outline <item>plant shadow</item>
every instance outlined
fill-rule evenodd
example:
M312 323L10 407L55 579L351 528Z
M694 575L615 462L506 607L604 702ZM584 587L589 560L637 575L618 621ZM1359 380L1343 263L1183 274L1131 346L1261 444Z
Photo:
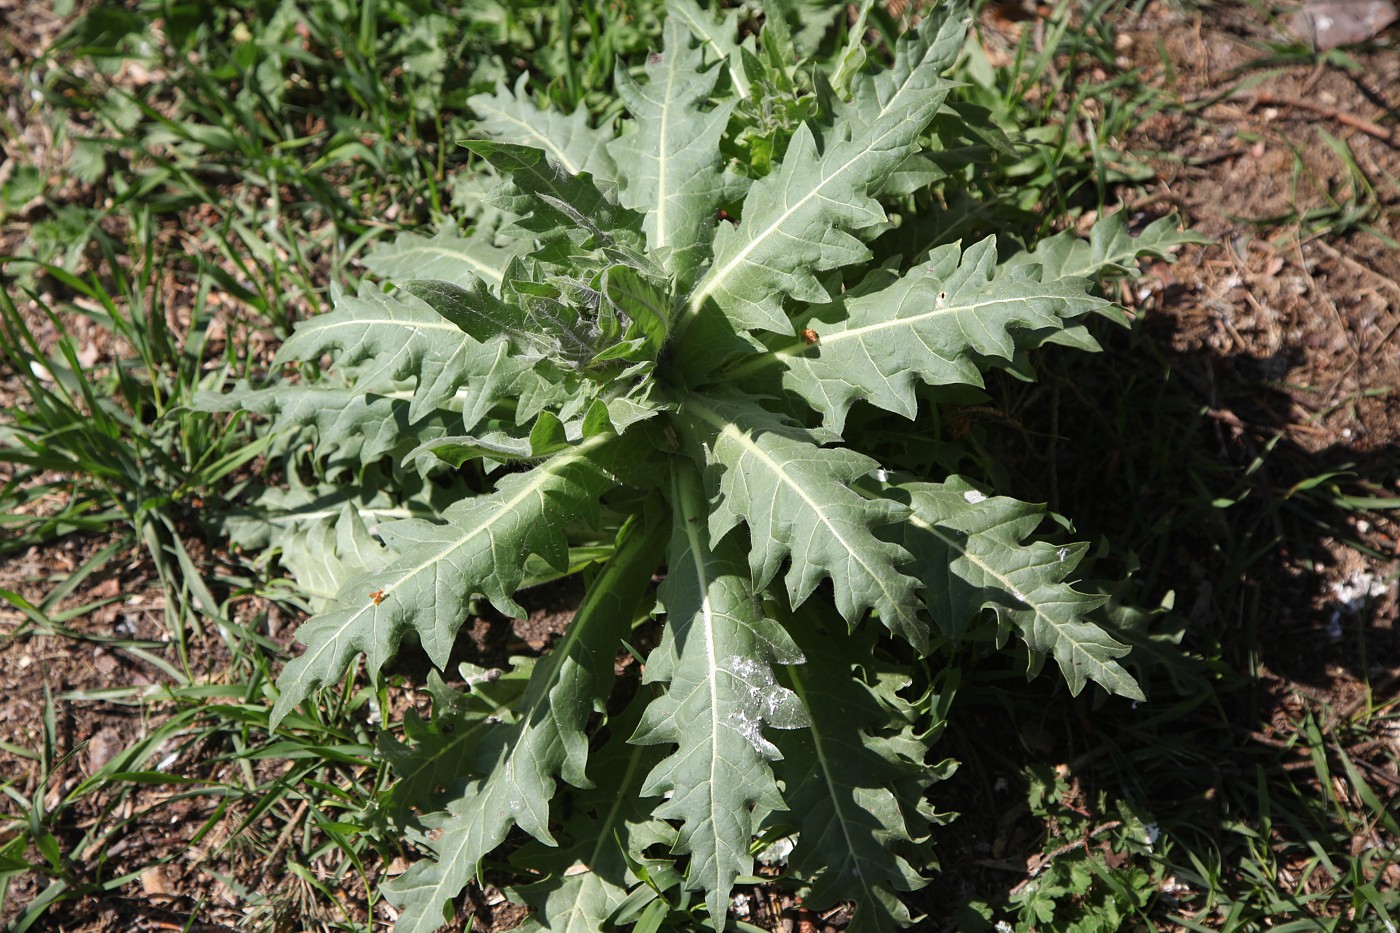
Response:
M966 929L1034 916L1033 879L1065 889L1040 922L1112 907L1144 917L1206 917L1206 891L1252 918L1324 916L1346 908L1348 875L1362 884L1393 884L1400 868L1366 853L1397 844L1392 807L1400 787L1394 745L1387 740L1400 661L1395 580L1400 508L1400 358L1384 349L1394 330L1369 302L1344 300L1347 264L1318 258L1294 300L1332 306L1336 314L1294 317L1291 334L1261 327L1259 310L1222 301L1210 274L1229 263L1215 246L1187 249L1177 270L1154 266L1148 279L1117 296L1139 306L1130 329L1100 328L1104 354L1041 353L1036 385L994 376L983 398L944 410L928 428L943 448L971 451L948 468L985 477L1020 500L1047 502L1066 527L1041 529L1063 539L1094 541L1084 578L1132 581L1112 589L1123 604L1173 610L1146 617L1149 650L1178 653L1165 667L1137 666L1150 700L1144 705L1087 693L1074 699L1050 676L1026 683L1023 669L994 656L969 666L941 753L964 761L958 775L938 789L938 804L964 815L934 834L945 867L920 897L933 929ZM1070 869L1050 866L1045 855L1100 872L1076 894ZM1275 273L1305 279L1289 258ZM1154 847L1144 842L1147 826L1165 838Z

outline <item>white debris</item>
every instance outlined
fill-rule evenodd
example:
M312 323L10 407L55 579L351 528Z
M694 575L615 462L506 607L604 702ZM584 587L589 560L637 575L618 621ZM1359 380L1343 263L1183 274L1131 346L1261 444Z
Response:
M1190 886L1177 880L1174 876L1169 876L1162 881L1159 889L1165 894L1171 896L1190 893Z
M969 490L964 493L964 498L968 503L973 504L979 503L985 501L987 497L979 491L975 490Z
M798 833L779 838L758 854L757 858L763 865L781 867L786 866L787 862L797 843Z
M1392 583L1365 571L1357 571L1349 574L1342 580L1334 582L1328 587L1335 602L1324 626L1324 634L1330 641L1339 641L1343 635L1342 616L1358 617L1367 601L1380 596L1387 592Z
M1366 600L1378 597L1387 592L1391 585L1388 581L1378 578L1373 574L1365 572L1352 572L1344 580L1332 583L1329 589L1344 611L1354 615L1359 614Z

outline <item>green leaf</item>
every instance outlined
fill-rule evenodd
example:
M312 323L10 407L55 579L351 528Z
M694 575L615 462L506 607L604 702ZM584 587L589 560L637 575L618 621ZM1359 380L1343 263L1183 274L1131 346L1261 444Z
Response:
M365 512L349 503L344 503L335 521L318 523L310 527L299 528L300 540L287 535L281 538L282 561L302 591L317 600L322 608L348 587L368 574L381 570L398 555L371 536L364 522Z
M874 104L860 121L843 120L824 134L821 144L806 124L795 133L779 168L752 186L743 204L739 227L721 225L715 238L714 261L689 298L681 330L713 300L736 329L760 329L792 334L792 326L783 311L783 296L806 302L826 302L831 298L813 273L868 260L871 252L848 231L870 235L886 223L885 211L872 196L915 149L916 139L933 118L952 84L938 76L944 66L948 10L932 11L913 36L902 37L896 48L896 66L889 79L869 85Z
M259 549L274 547L287 550L289 539L301 539L314 530L336 527L345 517L345 509L353 510L358 524L368 530L384 522L414 517L429 517L435 514L431 506L406 494L408 490L395 490L400 496L367 484L358 485L342 482L305 485L293 471L288 477L288 487L269 486L261 490L250 502L233 506L223 525L231 540L242 548ZM372 562L365 562L362 567L370 567Z
M1177 219L1169 216L1156 220L1135 237L1127 229L1124 213L1120 211L1098 221L1091 230L1087 241L1068 230L1040 241L1033 250L1021 252L1007 261L1007 268L1032 262L1042 267L1041 279L1047 282L1065 278L1096 278L1106 273L1137 273L1136 260L1143 256L1168 257L1173 250L1182 245L1211 243L1208 239L1189 231L1179 231Z
M219 396L198 396L195 402L207 411L242 410L258 413L272 419L276 433L289 440L297 437L296 428L314 428L316 456L321 459L354 460L363 463L371 463L402 446L407 438L446 433L444 424L431 418L414 422L409 417L409 400L367 394L364 390L341 385L309 384L276 384L268 388L254 389L243 382Z
M990 237L962 252L955 243L936 249L912 270L884 287L866 287L824 316L841 319L829 324L817 319L809 324L817 343L797 342L772 354L776 361L787 364L783 384L822 414L826 428L841 433L851 405L858 399L913 420L918 412L917 383L982 385L980 370L985 358L1012 359L1017 349L1016 332L1061 328L1063 322L1106 307L1106 301L1086 295L1084 280L1073 279L1041 283L1030 266L1010 273L997 268L995 239ZM875 280L887 279L890 273L882 270Z
M736 94L741 98L749 98L750 86L743 63L744 49L733 39L738 34L740 11L736 9L726 11L721 22L717 23L710 12L703 10L692 0L667 0L666 6L670 20L680 20L700 43L700 47L708 50L713 58L724 63Z
M624 265L614 265L605 270L602 292L614 313L625 318L630 324L625 335L629 342L642 344L652 359L660 351L667 339L673 308L668 294L636 270Z
M881 701L879 692L862 678L860 668L875 669L873 641L864 632L854 634L817 627L804 618L791 628L808 663L786 669L788 680L808 711L812 724L808 729L784 733L774 739L785 757L776 766L799 838L787 864L791 871L811 884L803 905L818 911L841 901L854 900L857 906L850 929L883 933L911 926L914 920L895 892L915 890L927 883L918 870L933 858L927 847L928 822L922 797L938 773L924 764L928 738L889 732L901 717Z
M929 11L918 29L900 36L893 62L889 68L872 73L858 73L850 80L851 100L839 109L839 118L853 126L852 136L870 132L882 123L906 111L919 111L933 101L935 114L955 84L942 74L954 64L963 47L970 21L969 5L963 0L951 0ZM918 117L926 127L933 114Z
M755 587L765 588L787 558L791 562L785 579L790 603L795 609L807 599L825 576L832 579L837 607L850 625L858 623L868 608L876 608L884 625L921 649L927 645L927 629L915 614L917 580L902 571L910 556L899 546L876 537L874 529L902 520L906 511L894 502L867 499L848 486L880 465L849 448L822 448L816 434L793 425L744 397L712 393L708 399L693 398L684 409L689 442L698 460L706 464L705 477L712 504L708 521L711 542L717 542L742 521L750 527L749 564Z
M638 254L642 251L641 216L616 204L610 196L610 185L601 185L590 175L573 173L548 157L545 151L521 145L476 140L462 143L509 178L510 182L495 189L490 198L491 205L521 216L514 226L548 241L561 237L582 242L589 241L599 246L616 246Z
M465 288L478 279L499 290L508 262L524 244L517 242L514 249L498 247L479 234L464 238L447 228L430 238L407 232L401 233L392 241L379 243L362 258L364 266L374 274L391 281L404 282L421 279L446 281Z
M721 168L719 141L729 119L733 100L703 110L718 77L718 69L704 70L702 49L690 46L690 34L682 20L673 18L666 20L663 53L650 56L645 69L646 83L638 84L621 65L616 69L615 88L636 122L636 130L617 139L611 147L624 185L619 200L628 208L646 211L643 225L651 251L661 257L661 266L684 288L692 282L695 271L708 256L708 248L717 226L715 214L726 188Z
M357 653L364 653L367 672L373 677L394 653L405 630L413 629L435 665L445 666L473 594L482 594L503 613L524 616L512 597L523 575L526 556L536 553L557 567L567 566L567 544L559 518L594 511L598 495L613 482L610 462L617 457L636 456L635 444L604 435L588 439L525 473L503 477L494 493L462 501L444 511L444 525L411 519L381 526L381 537L402 556L383 571L361 579L339 597L339 609L310 619L297 633L307 652L289 663L278 680L281 691L271 717L276 723L320 687L338 680Z
M399 933L431 933L446 919L443 909L476 874L480 860L503 841L513 825L548 845L556 844L549 827L549 803L555 792L555 775L577 788L591 786L586 774L589 741L585 729L590 716L611 689L614 659L659 557L666 526L644 529L634 522L623 529L616 554L593 584L565 634L549 654L536 665L523 701L513 712L515 720L486 734L473 757L472 770L476 775L451 803L434 846L435 859L418 863L384 889L402 912L396 928Z
M769 763L780 754L763 733L764 727L793 730L808 723L797 697L777 683L770 665L800 663L801 655L783 628L765 617L735 542L722 542L712 551L703 524L707 501L699 479L680 468L673 474L672 501L675 512L666 579L658 593L668 619L662 642L647 660L645 683L668 682L668 691L648 707L631 741L640 744L676 744L676 750L648 774L642 794L668 797L654 810L657 817L682 821L675 851L690 854L686 889L704 891L711 918L722 929L734 880L753 871L749 846L755 827L754 808L784 809Z
M521 74L512 92L499 85L493 94L478 94L468 98L467 104L478 116L477 128L490 139L545 151L568 174L577 175L585 172L599 178L611 180L618 178L617 169L607 148L613 134L604 128L596 129L590 126L586 109L581 106L570 115L561 114L551 108L542 109L524 93L529 75Z
M230 539L243 548L273 548L315 611L323 611L351 580L364 579L365 574L381 570L397 556L369 533L378 524L431 513L424 503L398 503L385 493L340 483L311 489L293 483L292 489L266 488L250 506L238 507L224 523Z
M428 305L446 320L479 343L485 343L498 336L505 336L517 351L528 357L539 358L555 355L559 352L559 341L566 338L571 341L575 353L588 349L586 340L559 321L541 322L517 304L504 301L491 294L481 282L472 282L467 289L446 281L411 281L404 286L406 290Z
M656 749L626 742L639 721L642 708L649 702L648 691L641 691L621 717L608 721L613 738L600 752L591 754L587 770L594 787L576 793L570 802L570 815L562 831L572 842L553 849L531 842L516 853L513 862L523 868L548 874L543 880L508 890L511 897L531 907L531 914L519 929L523 933L595 933L606 928L611 917L627 899L629 889L642 882L629 867L629 853L641 853L650 846L674 842L674 829L652 816L653 804L641 792L643 778L659 756Z
M1023 543L1045 517L1043 508L1004 497L988 497L958 476L942 484L904 483L892 489L908 497L912 512L906 524L905 545L914 556L916 572L924 582L923 599L941 630L954 639L965 632L968 620L983 609L991 609L1002 620L1016 627L1034 657L1053 656L1073 694L1079 693L1089 679L1113 693L1139 700L1145 699L1141 689L1117 660L1130 650L1089 618L1089 612L1104 603L1105 597L1079 592L1063 581L1077 565L1085 545L1056 546L1043 542Z
M358 393L398 394L413 379L417 385L408 393L407 420L414 423L450 401L460 406L469 431L498 398L543 391L529 361L506 352L505 344L484 329L477 330L486 340L474 339L459 323L450 321L423 302L398 298L363 288L357 297L340 296L334 311L303 321L279 351L274 362L281 364L295 360L316 360L326 353L334 353L338 375L353 382ZM500 304L480 281L474 281L471 294L485 295L495 306ZM287 410L288 404L274 400L271 407Z
M517 663L509 672L476 670L468 681L469 692L463 694L447 686L435 671L429 671L427 689L433 700L432 719L426 722L411 708L405 714L402 743L389 732L380 734L376 749L388 761L398 778L381 804L396 824L403 826L415 822L414 807L426 811L443 805L446 794L461 791L456 785L469 775L478 745L487 734L499 727L493 719L518 703L526 691L533 664Z

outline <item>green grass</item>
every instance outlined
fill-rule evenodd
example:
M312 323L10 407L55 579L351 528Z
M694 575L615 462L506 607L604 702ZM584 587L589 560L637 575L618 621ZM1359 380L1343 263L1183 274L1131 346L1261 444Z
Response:
M609 114L614 58L635 59L657 36L656 3L592 6L522 0L475 4L469 21L439 2L168 4L146 0L131 7L94 6L25 78L23 120L45 124L56 142L43 164L19 165L0 186L0 226L25 232L0 268L0 352L21 398L0 424L0 558L82 537L98 543L73 573L32 582L40 598L0 591L16 621L0 635L0 651L50 637L77 651L100 647L153 670L156 682L48 692L35 745L0 749L24 770L0 781L0 903L21 873L49 882L34 901L5 905L15 930L44 929L59 909L93 895L140 891L140 872L175 855L109 854L171 813L197 812L193 842L207 854L188 870L235 892L257 923L358 930L377 905L377 879L404 844L381 833L373 817L388 776L368 724L392 699L359 686L313 719L293 717L270 734L266 693L285 651L267 632L268 597L287 594L237 555L220 554L220 504L277 475L258 471L265 438L254 427L190 410L195 391L261 368L296 321L326 308L330 283L353 283L359 251L393 228L445 223L470 196L465 97L524 72L560 107ZM954 907L967 929L1002 921L1020 929L1129 928L1175 923L1190 929L1384 929L1395 924L1394 849L1357 840L1396 840L1395 789L1376 768L1374 741L1400 722L1392 685L1343 710L1303 694L1286 722L1263 727L1270 601L1253 581L1282 546L1306 554L1324 534L1364 547L1350 520L1397 507L1391 477L1307 458L1270 435L1227 444L1200 393L1143 328L1102 334L1107 355L1046 357L1039 387L999 381L937 426L976 452L957 468L998 476L997 486L1049 503L1103 542L1095 570L1106 581L1138 569L1125 602L1154 605L1173 589L1201 598L1171 615L1121 617L1160 636L1140 636L1154 699L1139 709L1071 699L988 661L962 683L943 751L963 761L964 807L1000 812L1016 800L1029 851L1046 853L1033 884L975 891ZM920 205L943 237L999 230L1030 239L1111 205L1122 188L1146 177L1116 142L1166 101L1138 75L1113 67L1113 4L1057 5L1037 38L1028 28L1002 65L970 47L959 106L986 108L1002 126L1048 125L1038 145L999 152L996 140L968 140L952 170L994 209L971 215L955 203ZM1369 228L1381 207L1377 189L1339 137L1325 142L1348 170L1346 187L1328 190L1298 160L1298 191L1323 191L1330 200L1306 215L1257 219L1329 236ZM165 598L158 639L92 631L84 617L119 597L92 597L90 585L134 564ZM90 774L61 724L65 714L99 708L123 711L149 727ZM102 332L103 362L92 366L76 334ZM255 866L284 859L291 885L273 885ZM994 749L972 722L992 722L1009 745ZM1315 58L1290 46L1258 68ZM1185 630L1183 662L1171 642Z

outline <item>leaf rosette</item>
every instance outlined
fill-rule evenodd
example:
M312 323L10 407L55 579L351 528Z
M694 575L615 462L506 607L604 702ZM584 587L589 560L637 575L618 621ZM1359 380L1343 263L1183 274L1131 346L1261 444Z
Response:
M265 542L319 553L291 562L320 588L322 609L297 634L305 649L279 677L274 720L285 720L361 661L373 679L409 639L446 671L463 624L481 601L517 617L519 589L604 558L571 625L546 656L519 671L519 691L436 689L446 733L420 722L385 750L396 770L427 799L391 808L430 855L387 886L403 931L427 933L514 828L533 838L517 860L533 874L515 890L536 909L530 928L584 931L698 898L721 929L734 885L753 874L756 844L781 827L799 839L788 875L820 905L856 900L863 929L896 929L914 922L898 895L922 885L918 859L933 815L921 796L940 772L928 759L945 704L906 699L932 651L985 623L1018 635L1033 668L1052 658L1075 693L1091 682L1126 698L1142 694L1119 661L1129 650L1093 618L1100 600L1072 586L1082 548L1034 541L1040 508L984 493L961 477L901 476L851 423L858 406L918 420L944 386L979 386L988 367L1022 368L1026 351L1057 340L1084 346L1084 319L1119 313L1089 291L1094 277L1179 241L1160 224L1135 240L1110 218L1085 246L1061 236L1020 254L1007 242L909 242L891 254L887 233L938 173L927 168L969 17L964 5L942 4L896 43L889 68L869 71L850 53L804 91L802 75L777 52L793 42L776 18L748 38L688 0L669 0L662 47L637 73L618 66L622 117L601 124L537 107L524 84L471 98L482 138L465 144L501 180L486 201L502 223L428 237L408 234L371 252L365 265L397 287L339 296L334 312L304 323L277 356L300 367L297 379L236 392L210 404L266 414L331 487L381 470L459 493L448 505L422 494L398 514L371 492L303 524L269 515ZM636 618L665 619L630 713L614 715L618 657ZM908 675L880 675L900 657Z

